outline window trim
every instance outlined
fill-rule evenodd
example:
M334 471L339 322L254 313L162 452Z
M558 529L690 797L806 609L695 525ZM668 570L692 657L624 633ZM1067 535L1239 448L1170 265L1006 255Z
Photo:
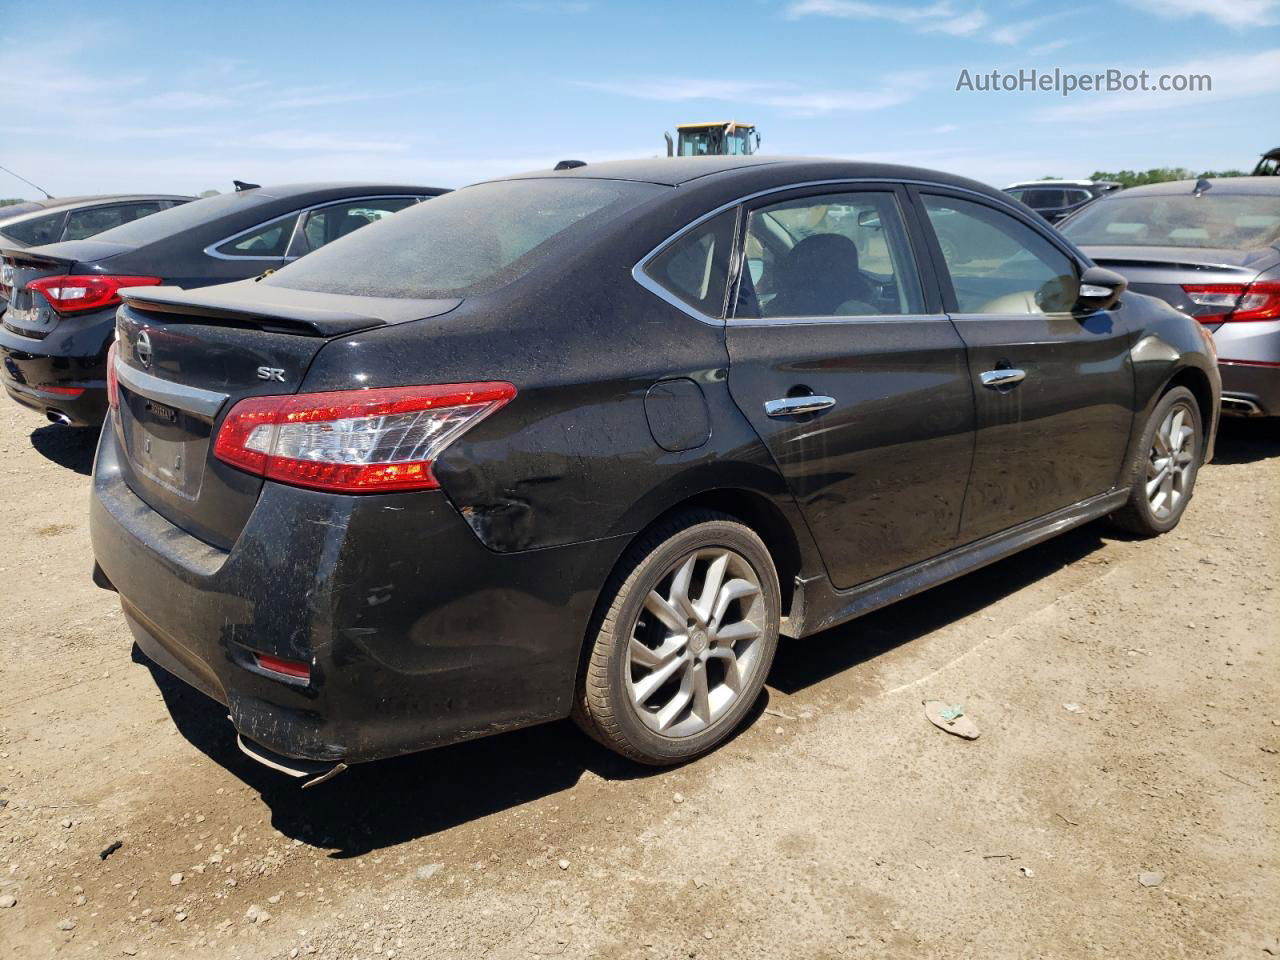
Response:
M1082 270L1091 262L1063 240L1055 237L1046 222L1043 229L1023 213L1012 198L1004 199L990 196L980 191L935 181L887 177L851 177L798 182L776 186L744 195L724 203L696 218L659 243L632 267L631 274L636 283L690 317L712 326L724 326L728 323L723 306L720 317L712 317L697 310L670 294L644 272L648 262L668 246L709 219L736 206L740 207L764 197L802 189L861 184L905 188L908 202L902 212L928 308L930 286L942 295L941 313L947 313L947 294L951 292L949 273L943 288L943 277L938 274L938 254L933 248L936 241L929 226L921 222L916 192L922 187L932 191L953 192L965 199L974 198L1006 213L1043 236L1072 260ZM739 279L742 218L740 211L729 280L735 299ZM801 318L800 322L891 320L912 318L878 316L866 318ZM788 318L779 318L772 321L742 321L746 323L794 322ZM925 262L920 262L921 254L925 255Z
M215 259L235 262L244 261L292 261L300 258L303 254L289 255L295 244L298 230L304 216L315 210L336 204L357 201L369 201L387 199L412 199L419 204L429 195L407 194L380 194L378 195L363 195L324 201L291 211L285 211L229 236L214 242L204 248L202 252ZM295 220L284 256L236 255L222 253L216 248L251 234L289 215L293 215Z

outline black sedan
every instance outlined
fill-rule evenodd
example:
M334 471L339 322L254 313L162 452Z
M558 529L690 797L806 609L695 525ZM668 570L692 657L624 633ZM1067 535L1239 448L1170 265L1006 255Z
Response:
M193 197L177 195L131 194L59 198L25 202L0 208L0 247L14 249L66 240L84 239L133 221L191 201ZM12 266L0 263L0 314L6 309L13 278Z
M282 266L338 237L444 191L437 188L383 184L311 184L268 187L247 186L233 193L202 199L108 230L93 237L23 248L0 245L0 277L13 288L0 325L0 379L11 399L44 413L52 422L81 425L101 424L106 410L106 350L114 334L114 315L123 287L168 284L192 288L255 276Z
M979 567L1069 528L1105 515L1141 536L1176 526L1213 445L1220 382L1204 328L1159 300L1131 293L1025 208L990 187L922 169L846 162L725 157L641 160L550 170L469 187L365 229L263 279L196 291L132 289L119 313L110 416L96 458L90 526L99 582L117 589L138 645L154 661L225 704L246 752L298 777L571 715L588 733L624 755L649 764L679 763L715 747L744 719L760 691L780 635L803 637ZM962 240L959 256L942 253L935 226Z

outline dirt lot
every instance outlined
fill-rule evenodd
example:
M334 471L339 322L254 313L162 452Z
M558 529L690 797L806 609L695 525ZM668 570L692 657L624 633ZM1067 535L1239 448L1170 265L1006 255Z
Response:
M1094 524L979 573L809 641L784 643L755 723L714 756L675 771L641 772L590 744L566 722L359 769L307 793L238 755L223 710L137 660L113 595L94 588L84 519L93 437L55 427L7 402L0 404L2 633L0 637L0 956L39 957L716 957L1266 957L1280 954L1280 467L1280 432L1273 424L1231 423L1181 528L1159 541L1129 542ZM930 727L920 705L928 697L963 704L983 733L967 743Z

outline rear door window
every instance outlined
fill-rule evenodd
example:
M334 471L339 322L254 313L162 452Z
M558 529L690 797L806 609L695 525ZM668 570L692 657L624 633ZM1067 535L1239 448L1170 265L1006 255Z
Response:
M289 253L293 256L300 256L323 246L362 227L378 221L416 203L418 197L384 197L380 198L359 198L328 205L312 210L305 214L304 224L297 241Z
M756 209L749 216L745 242L746 265L739 288L735 318L822 317L906 315L922 312L921 289L895 195L886 191L858 191L803 197Z
M158 201L139 201L71 211L68 217L63 239L68 240L84 239L168 208L169 203Z
M278 259L284 257L293 237L293 232L298 219L298 213L294 212L263 225L251 229L218 245L215 249L220 256L231 258L262 259Z

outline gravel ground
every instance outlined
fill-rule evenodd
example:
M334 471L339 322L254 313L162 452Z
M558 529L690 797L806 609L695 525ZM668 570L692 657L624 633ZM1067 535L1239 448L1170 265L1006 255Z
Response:
M1182 526L1158 541L1128 541L1092 524L978 573L807 641L784 642L759 711L748 729L711 757L672 771L636 770L560 723L358 769L308 793L240 756L221 708L139 660L113 595L93 587L85 510L94 437L0 402L2 632L0 636L0 957L585 957L648 958L1267 957L1280 955L1280 550L1280 428L1274 423L1229 423ZM934 698L964 705L982 737L964 742L929 725L920 702Z

